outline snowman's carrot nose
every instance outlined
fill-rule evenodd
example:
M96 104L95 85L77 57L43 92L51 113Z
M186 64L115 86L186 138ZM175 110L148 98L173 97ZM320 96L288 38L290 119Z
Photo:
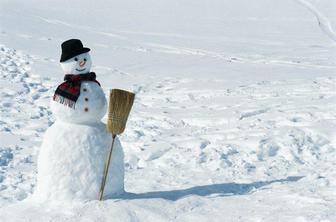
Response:
M80 67L84 66L86 62L87 61L82 60L84 61L80 61L79 66L80 64Z

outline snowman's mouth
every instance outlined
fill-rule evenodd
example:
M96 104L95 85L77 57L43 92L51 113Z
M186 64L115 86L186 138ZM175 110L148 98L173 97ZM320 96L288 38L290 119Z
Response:
M87 68L80 69L77 69L76 67L76 71L83 71Z

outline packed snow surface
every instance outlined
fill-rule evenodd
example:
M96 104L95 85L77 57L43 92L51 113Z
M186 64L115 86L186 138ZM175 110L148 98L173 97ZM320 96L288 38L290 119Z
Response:
M319 12L332 28L336 22L334 15L336 2L332 0L309 0L310 11L296 0L273 1L261 0L213 1L127 1L48 1L34 0L30 1L2 0L0 6L0 221L213 221L317 221L336 222L336 134L336 112L335 43L320 28L313 12ZM48 105L56 87L63 80L63 73L59 65L60 43L70 38L80 38L86 47L91 47L92 67L107 96L110 88L122 88L136 92L136 100L125 131L119 138L125 153L125 193L117 198L108 198L104 201L80 201L66 204L54 202L40 203L31 198L36 187L38 154L47 129L56 121Z

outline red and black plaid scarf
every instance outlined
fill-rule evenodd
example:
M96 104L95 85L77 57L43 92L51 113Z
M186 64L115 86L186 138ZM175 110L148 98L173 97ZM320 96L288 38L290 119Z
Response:
M80 95L81 82L84 81L93 81L97 83L100 87L100 83L96 80L96 75L93 71L89 73L85 74L79 74L75 75L73 74L69 74L65 75L64 80L66 82L64 82L58 86L53 97L53 100L70 107L75 109L75 104L77 100Z

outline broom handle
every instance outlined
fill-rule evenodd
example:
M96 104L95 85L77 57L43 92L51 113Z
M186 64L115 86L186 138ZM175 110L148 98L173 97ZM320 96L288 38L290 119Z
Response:
M117 135L112 134L112 141L111 148L110 148L108 156L105 163L103 178L102 179L101 186L99 194L99 200L101 201L103 198L104 190L107 177L109 168L112 155L112 154L114 143L116 136Z

